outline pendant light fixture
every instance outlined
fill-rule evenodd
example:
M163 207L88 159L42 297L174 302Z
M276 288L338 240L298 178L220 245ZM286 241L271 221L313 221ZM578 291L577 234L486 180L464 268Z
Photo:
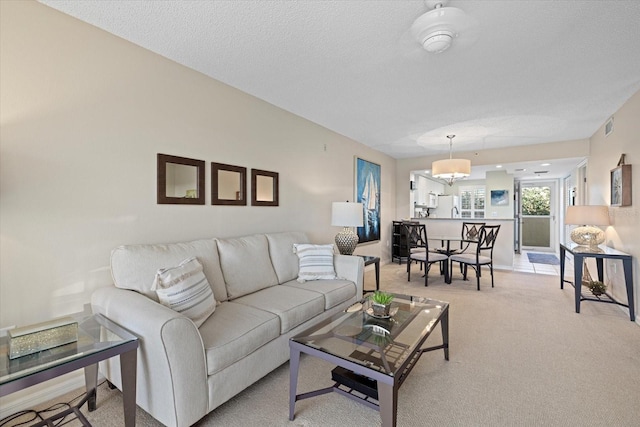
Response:
M454 181L458 179L464 178L469 176L471 171L471 162L467 159L456 159L452 158L452 142L455 135L447 135L450 147L450 155L449 159L440 160L432 162L432 176L444 180L449 186L453 185Z

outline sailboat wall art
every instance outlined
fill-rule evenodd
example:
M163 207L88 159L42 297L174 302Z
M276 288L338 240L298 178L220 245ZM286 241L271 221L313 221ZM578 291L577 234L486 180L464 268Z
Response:
M357 227L357 234L359 238L359 243L373 242L380 240L380 226L381 222L380 213L380 207L381 165L356 157L355 162L355 201L363 204L363 227Z

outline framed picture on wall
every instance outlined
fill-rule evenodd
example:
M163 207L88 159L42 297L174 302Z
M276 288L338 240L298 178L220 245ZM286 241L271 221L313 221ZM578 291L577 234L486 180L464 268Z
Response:
M355 160L355 201L363 204L363 212L364 226L357 228L357 234L359 238L359 243L371 242L380 240L380 225L381 221L380 208L381 165L356 157Z
M509 202L509 191L507 190L491 190L490 194L491 196L491 205L494 206L508 206Z
M623 164L611 170L610 175L611 198L610 205L615 207L632 206L632 184L631 165L625 165Z

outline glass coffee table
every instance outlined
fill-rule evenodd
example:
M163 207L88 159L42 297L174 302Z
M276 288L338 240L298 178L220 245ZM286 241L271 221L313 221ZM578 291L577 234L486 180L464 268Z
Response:
M294 419L296 401L332 392L336 392L380 411L383 426L396 426L398 390L424 352L443 349L445 359L449 361L448 318L448 303L431 299L395 294L391 310L391 316L387 318L374 317L366 296L361 302L290 339L290 420ZM332 372L333 386L297 395L297 382L299 371L300 353L305 353L337 365ZM439 322L442 334L442 344L426 348L422 346Z
M51 421L73 413L84 426L91 426L79 409L87 402L89 411L95 410L98 369L98 362L116 356L120 357L125 426L135 426L136 371L138 340L135 336L99 314L84 313L71 315L78 323L78 341L14 359L9 359L9 336L0 336L0 397L78 369L84 368L87 395L77 405L32 426L44 426L53 425Z

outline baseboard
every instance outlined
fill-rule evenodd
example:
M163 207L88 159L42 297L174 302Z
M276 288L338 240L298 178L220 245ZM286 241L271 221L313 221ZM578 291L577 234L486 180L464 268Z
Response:
M84 371L79 370L57 378L35 385L0 398L0 420L8 416L20 411L34 408L41 404L53 399L57 396L61 396L85 386Z

